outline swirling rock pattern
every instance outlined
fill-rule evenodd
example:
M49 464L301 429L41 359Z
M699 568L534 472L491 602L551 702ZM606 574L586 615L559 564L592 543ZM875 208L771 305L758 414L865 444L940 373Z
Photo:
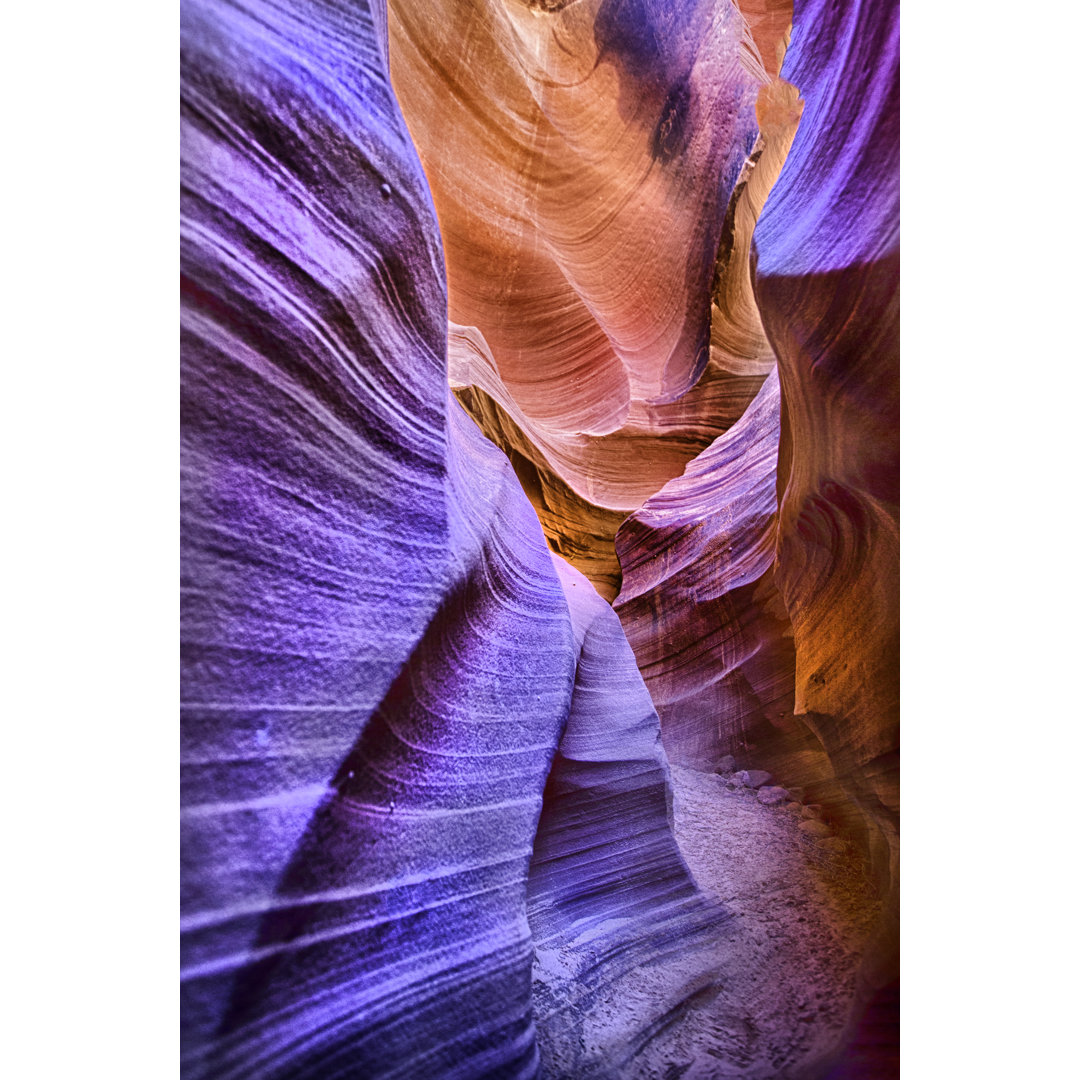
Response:
M372 3L185 0L181 13L182 527L181 905L182 1071L186 1078L652 1076L679 1047L678 1068L765 1079L775 1067L810 1077L830 1057L847 1005L841 994L825 1028L750 1049L764 1005L739 998L740 924L693 883L672 832L672 798L660 731L672 755L699 771L736 745L815 769L836 805L854 805L886 893L896 884L895 704L889 650L895 647L895 245L893 9L797 7L784 80L785 10L772 0L737 9L709 0L674 8L648 0L418 5ZM705 867L711 777L698 773L694 834ZM390 62L432 186L430 190L389 81ZM759 834L814 845L790 819ZM543 533L600 587L546 550Z
M312 6L303 10L197 2L183 8L182 357L183 361L182 1070L188 1077L420 1077L537 1076L540 1067L533 1012L531 919L575 964L581 983L565 982L538 1017L545 1032L557 1032L569 1006L637 964L677 952L722 916L697 893L671 837L658 721L616 617L581 576L552 564L535 516L509 465L447 393L445 301L436 232L422 178L388 90L378 11Z
M745 23L728 0L705 0L678 6L644 0L592 0L567 5L394 1L390 21L394 84L431 182L447 255L453 380L483 392L462 398L485 432L511 456L553 545L610 597L618 587L613 528L738 419L775 363L753 301L749 276L750 196L739 200L759 148L755 106L765 71L750 72L742 61ZM576 520L555 504L571 502Z
M849 815L848 827L861 831L874 859L877 876L895 908L881 948L882 979L895 970L894 941L898 857L899 493L899 20L897 4L863 2L841 7L812 0L795 5L795 27L782 72L806 100L804 113L782 173L759 220L754 239L757 252L754 281L763 321L778 357L783 403L778 483L781 499L777 530L776 582L792 621L796 650L796 710L819 738L856 814Z
M760 66L768 79L775 80L779 75L787 45L793 18L793 0L737 0L736 6L746 22L746 34L744 38L744 64L753 71Z
M555 562L567 597L578 653L574 690L565 731L548 780L529 877L528 908L536 945L536 1005L547 1076L620 1075L663 1014L685 1011L687 1001L707 990L716 972L707 949L725 915L718 905L704 901L687 870L671 831L667 764L660 743L659 721L617 617L583 576L555 555ZM626 1018L615 1038L587 1041L582 1031L599 1001L631 973L646 964L663 988L657 990L652 1013Z
M394 75L400 99L430 177L447 253L451 318L480 328L497 359L500 377L525 415L553 433L605 435L625 425L631 402L666 402L682 396L700 376L708 359L708 287L727 200L756 137L753 109L758 87L737 62L742 21L732 7L705 0L675 7L646 0L594 0L544 12L520 3L425 3L391 5Z
M199 1L183 11L183 377L182 1050L185 1076L532 1076L538 1067L530 994L532 949L525 913L525 883L544 783L569 708L575 651L566 605L536 520L504 457L482 437L447 392L445 291L431 203L388 84L378 11L334 6L227 5Z
M486 342L476 328L450 324L450 385L485 433L506 452L540 519L550 546L580 570L606 599L612 600L619 591L621 570L615 548L615 535L630 506L635 505L645 489L640 478L631 471L636 491L621 510L607 507L612 485L588 485L584 496L572 487L525 434L528 422L499 381ZM602 470L616 469L620 460L616 443L631 454L631 461L649 456L650 447L660 446L661 468L648 483L660 483L665 474L682 467L681 457L708 445L708 425L698 429L682 428L660 438L654 434L621 432L615 441L576 439L584 460L601 460ZM712 362L695 389L695 401L686 403L686 415L711 416L715 431L731 425L742 414L749 399L760 386L761 376L712 378ZM678 421L675 406L667 411Z
M532 945L524 915L525 878L546 774L565 717L573 659L564 607L535 520L504 459L456 408L450 421L451 546L459 568L422 638L371 717L359 725L315 806L292 807L293 792L272 792L252 804L199 804L187 808L188 842L200 852L199 877L230 893L226 909L203 904L186 919L186 989L216 1020L211 1042L192 1055L193 1076L424 1076L534 1075L538 1066L529 998ZM248 891L221 869L221 854L210 847L238 816L249 819L243 838L246 860L279 871L271 897ZM303 832L289 850L266 827L284 808L302 812ZM217 744L229 749L231 714L218 716ZM221 779L231 792L237 785L219 751ZM263 758L281 753L281 740L272 739ZM301 755L308 747L293 737L287 748ZM303 715L303 700L287 711Z
M776 503L776 455L780 432L780 385L774 370L741 420L624 523L615 538L624 581L615 605L662 720L665 747L672 762L709 770L731 753L743 758L749 753L773 768L777 751L793 751L792 740L772 737L772 729L790 734L795 660L789 620L772 581Z

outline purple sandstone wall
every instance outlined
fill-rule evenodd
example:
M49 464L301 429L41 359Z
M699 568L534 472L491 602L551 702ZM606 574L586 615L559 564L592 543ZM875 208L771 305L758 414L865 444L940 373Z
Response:
M565 925L578 904L598 923L629 906L645 954L653 907L674 942L680 918L699 930L718 913L699 898L670 836L657 719L616 619L584 579L574 582L608 613L586 632L572 615L534 513L503 454L487 442L447 391L445 286L438 233L427 189L387 81L382 11L328 4L293 8L189 2L183 7L182 170L183 590L182 631L182 1071L187 1078L538 1076L539 1064L532 1005L533 949L525 890L545 785L552 784L541 832L548 852L574 833L575 796L605 799L610 816L592 823L598 848L625 838L628 819L644 842L637 853L613 849L606 864L623 891L586 898L582 875L546 872L541 851L530 887L535 919L568 948L594 957L599 937L577 944ZM581 703L593 692L589 663L607 680L602 714ZM579 764L625 756L624 737L641 742L630 763ZM549 779L552 760L569 720L559 764Z

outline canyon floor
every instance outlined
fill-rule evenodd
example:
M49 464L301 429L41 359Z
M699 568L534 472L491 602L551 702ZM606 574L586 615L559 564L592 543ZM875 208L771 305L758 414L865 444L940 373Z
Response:
M558 1046L545 1046L545 1076L569 1078L582 1076L644 1080L805 1080L821 1076L854 1015L857 967L877 910L861 858L850 846L815 838L799 828L801 805L765 806L754 791L726 778L672 765L674 831L684 859L702 891L717 899L731 917L719 925L711 955L696 954L641 967L613 986L583 1018L578 1033L587 1066L579 1055L572 1071Z

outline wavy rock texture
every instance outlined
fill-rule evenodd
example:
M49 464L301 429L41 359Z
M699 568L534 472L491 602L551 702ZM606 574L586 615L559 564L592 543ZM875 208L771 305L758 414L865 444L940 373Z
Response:
M798 739L791 730L795 657L788 618L773 581L776 499L776 459L780 430L780 386L775 370L740 421L625 522L615 539L624 582L615 605L662 720L665 747L672 762L709 770L730 754L775 768L777 755L794 752Z
M718 972L708 948L726 914L718 905L704 901L687 870L670 829L670 793L657 716L618 619L583 575L554 557L569 605L578 653L574 691L564 736L552 765L536 839L528 889L529 917L536 943L536 1006L547 1075L568 1078L625 1074L664 1016L671 1023L702 998L707 999ZM653 982L649 1011L626 1014L619 1024L601 1025L595 1018L605 998L627 992L623 984L647 966Z
M778 78L787 46L793 18L793 0L738 0L736 5L746 24L744 43L743 63L751 72L763 71L765 80L773 81Z
M780 500L775 578L792 623L796 652L795 708L820 741L855 813L847 814L848 828L862 832L884 892L897 904L899 792L899 28L897 4L864 2L840 7L813 0L796 4L794 30L783 76L801 90L806 107L786 163L756 228L755 288L764 324L778 356L783 403L778 483ZM895 971L893 922L881 946L880 979Z
M547 465L543 455L538 455L516 420L527 423L500 386L486 342L475 327L461 327L451 321L449 328L449 382L458 398L486 434L507 453L518 478L535 509L552 550L562 556L584 574L603 597L610 601L618 592L622 576L613 540L626 512L600 507L579 495Z
M821 847L788 811L737 793L753 846L730 828L712 851L707 824L737 797L706 771L728 751L813 780L812 795L871 852L881 890L896 898L896 383L895 10L798 5L782 79L790 9L769 0L676 5L639 0L419 4L187 0L181 11L182 529L181 905L182 1072L185 1077L447 1077L820 1076L855 1023L847 974L869 918L853 850ZM844 963L786 962L799 908L826 913L834 885L848 906L821 941L846 941ZM782 880L788 866L803 876L785 895L784 937L762 944L775 922L759 884ZM868 986L889 980L889 919L867 965ZM765 955L791 1000L777 1006L767 980L743 970ZM705 892L688 870L676 836L691 838Z
M866 978L872 987L895 975L898 796L898 364L897 29L893 9L865 7L840 14L815 5L798 5L785 78L766 85L757 99L762 164L781 174L765 208L747 202L747 220L757 219L754 284L765 326L779 358L780 395L768 381L743 418L624 523L615 538L623 585L615 603L661 717L666 749L674 761L705 770L731 753L743 764L769 768L787 785L798 786L869 853L880 889L891 905L879 923L879 940L868 952Z
M566 1052L567 1015L637 964L668 965L673 1007L685 1012L686 985L703 967L674 961L724 915L697 892L670 833L658 721L616 617L582 576L550 561L537 520L506 461L447 395L445 297L432 210L387 84L375 12L312 7L303 11L197 3L183 9L182 342L183 369L182 1070L187 1077L536 1076L540 1067L533 1018L531 918L546 945L571 965L537 1014L552 1054ZM599 1070L628 1048L612 1042L593 1055Z
M747 787L733 790L714 774L668 767L659 743L659 723L618 618L582 575L556 557L579 652L568 721L545 790L528 885L528 913L535 940L534 1000L544 1076L566 1080L661 1076L769 1078L821 1076L853 1021L851 989L876 902L854 853L828 854L798 828L799 818L783 808L770 810ZM680 778L672 793L669 774Z
M183 1073L190 1077L535 1075L538 1065L530 1002L532 949L525 913L525 883L544 783L570 705L575 652L566 605L536 520L506 461L447 396L445 296L437 232L423 180L394 103L371 13L361 7L188 4L183 10L183 406L182 1021Z
M737 62L741 22L732 7L704 1L675 7L635 0L564 4L554 11L519 3L443 3L392 4L393 63L399 94L430 177L447 252L451 318L480 328L498 359L500 376L525 416L554 433L605 435L625 425L631 402L675 400L692 386L707 362L708 326L707 290L725 204L756 135L753 110L757 87Z
M744 22L728 0L673 5L642 0L589 0L568 4L396 0L391 6L390 27L394 84L432 185L447 255L453 381L484 431L509 453L554 546L611 598L619 585L613 542L615 527L739 418L775 362L754 305L749 274L750 196L736 203L760 154L755 106L766 72L743 64Z

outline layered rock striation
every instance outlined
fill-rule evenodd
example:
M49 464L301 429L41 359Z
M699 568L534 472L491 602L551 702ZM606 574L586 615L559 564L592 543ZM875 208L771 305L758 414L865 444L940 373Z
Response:
M612 1076L632 1069L633 1059L663 1021L672 1022L716 992L717 965L709 947L727 916L723 908L701 896L685 865L671 829L669 772L661 744L659 721L618 618L582 575L555 555L555 562L567 599L578 653L574 688L566 726L545 790L528 883L528 910L536 947L535 1000L547 1077ZM598 1034L595 1016L605 1000L625 992L624 983L644 966L652 972L655 984L648 1011L629 1014Z
M525 883L544 786L569 705L574 675L573 640L566 605L534 515L502 454L485 441L447 392L445 290L438 237L425 184L389 87L379 10L198 3L183 8L182 174L183 552L181 775L182 813L182 1068L186 1076L532 1076L539 1069L531 1011L532 948L525 913Z
M878 880L894 908L898 900L899 744L899 5L863 2L840 8L815 0L795 5L795 28L782 73L798 87L807 105L789 155L755 230L754 286L763 321L778 358L783 408L778 470L779 496L775 580L791 619L796 651L795 709L819 739L845 795L846 822L871 852ZM882 973L895 969L891 928L883 945Z
M182 1074L192 1077L533 1077L541 1071L535 1025L561 1009L534 1010L532 920L591 977L594 994L608 973L664 957L723 917L698 894L671 837L657 719L616 618L583 578L552 564L536 517L503 454L484 439L447 390L445 291L437 230L422 176L388 85L380 10L198 3L182 10L182 511L181 918Z
M394 84L432 186L447 257L453 383L484 431L509 453L554 546L610 597L618 590L618 567L611 550L617 525L739 418L775 362L753 303L749 273L750 193L738 200L761 155L755 106L766 74L745 64L745 23L728 0L702 0L676 8L644 0L605 0L551 6L492 0L480 5L394 1L390 29Z
M898 852L898 368L897 21L895 5L698 1L679 7L642 0L357 3L185 0L181 13L182 654L181 773L182 1074L189 1078L577 1076L821 1076L854 1032L861 998L893 1002ZM744 907L747 858L801 875L783 904L823 913L843 886L828 940L848 942L843 964L809 963L807 950L762 945L768 900ZM780 983L822 1005L815 1021L773 1006L737 965L790 954L813 975L777 968ZM710 849L708 818L728 811L755 831L752 857L730 827ZM763 797L710 773L737 767L774 773ZM697 870L689 872L674 824L678 804ZM857 886L861 850L868 856L877 895Z
M780 385L775 370L741 419L623 524L615 538L624 581L615 605L661 718L666 750L672 761L702 769L713 769L729 754L775 766L775 755L789 749L780 734L793 709L795 656L790 624L773 579L776 514L776 458L780 432Z

